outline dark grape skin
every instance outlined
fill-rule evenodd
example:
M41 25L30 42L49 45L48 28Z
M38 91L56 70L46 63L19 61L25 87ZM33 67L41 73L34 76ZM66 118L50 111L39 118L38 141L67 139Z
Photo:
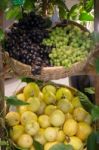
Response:
M23 63L27 64L32 66L32 73L35 74L40 74L41 70L43 66L47 66L50 65L49 56L50 50L51 52L52 47L46 46L45 46L41 44L44 38L48 38L49 36L49 32L46 30L45 30L47 27L47 23L46 19L44 19L40 16L35 14L34 12L30 12L29 14L24 13L23 18L18 21L20 22L15 22L11 28L11 29L7 31L7 37L5 43L5 50L8 51L9 55L15 59L22 62Z

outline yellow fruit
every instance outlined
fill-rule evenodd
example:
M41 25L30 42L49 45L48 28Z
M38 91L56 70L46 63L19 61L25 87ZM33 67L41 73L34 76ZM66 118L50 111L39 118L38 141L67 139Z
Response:
M57 100L64 99L68 99L70 102L73 98L73 96L71 92L68 88L62 87L58 89L56 93L56 98Z
M45 129L40 128L40 129L36 135L34 136L34 140L38 142L43 145L47 142L46 141L44 134Z
M84 122L85 122L90 125L92 122L92 117L88 112L84 120Z
M43 94L44 94L50 91L51 92L54 94L56 93L56 87L52 85L46 85L42 90Z
M73 116L76 121L84 121L85 117L86 117L87 113L82 107L77 107L79 108L75 108L73 112Z
M37 115L34 113L30 111L28 111L24 112L21 116L21 124L23 125L27 124L27 123L35 120L36 122L37 120Z
M54 104L56 100L56 98L55 94L49 91L45 93L44 96L44 100L46 104Z
M39 116L38 120L39 124L41 127L42 128L46 128L50 126L50 121L48 116L46 115L42 115L40 116Z
M22 148L30 148L32 146L33 142L33 140L31 136L27 134L24 134L20 136L17 142L18 146Z
M32 144L32 147L28 150L36 150L34 146Z
M37 112L38 115L44 114L44 109L45 111L46 106L45 102L42 100L40 100L40 107L38 111Z
M50 115L53 111L55 111L57 107L54 105L48 105L45 109L45 111L44 111L46 115Z
M39 92L38 98L41 100L45 99L44 98L44 96L42 92Z
M44 150L48 150L53 146L59 143L57 142L47 142L44 146Z
M63 99L59 100L59 101L57 105L58 108L65 113L72 112L73 111L73 107L71 103L72 102L70 102L66 99Z
M20 136L24 133L24 127L21 125L15 125L17 126L13 126L10 132L11 134L12 141L13 140L16 142Z
M65 142L66 145L69 144L73 146L74 150L83 150L84 145L83 144L81 140L77 137L75 136L69 137L69 140Z
M74 99L73 97L72 104L74 108L81 107L82 106L80 102L79 97L75 97Z
M27 106L19 106L17 109L18 113L21 115L25 112L27 111Z
M39 128L40 128L38 123L36 121L32 121L32 122L26 124L25 127L25 132L30 135L32 136L36 135L39 130Z
M67 119L64 124L63 129L63 130L65 134L65 135L70 136L72 136L76 134L77 132L78 126L77 122L73 119Z
M17 99L24 101L26 100L24 95L25 94L21 93L17 95Z
M37 84L33 82L29 83L25 86L25 87L23 91L24 94L26 98L26 100L30 97L36 96L37 97L38 97L40 90Z
M5 118L8 125L10 126L14 126L19 124L20 120L20 115L16 112L9 112L6 116Z
M92 131L92 127L86 123L84 122L80 122L79 124L78 122L78 126L77 135L76 133L77 137L78 137L83 141L85 141L91 133Z
M66 121L68 119L73 119L73 117L71 113L66 113L65 117Z
M59 130L57 136L57 141L59 142L63 142L65 139L65 132L64 134L63 130Z
M30 111L37 112L39 110L40 106L40 100L36 97L31 97L26 101L30 104L28 106L27 104L27 109Z
M57 127L62 126L65 120L65 116L63 112L62 111L57 109L57 110L54 111L50 116L50 122L53 126Z
M57 130L53 127L49 127L45 129L44 135L46 140L50 142L55 141L57 137Z

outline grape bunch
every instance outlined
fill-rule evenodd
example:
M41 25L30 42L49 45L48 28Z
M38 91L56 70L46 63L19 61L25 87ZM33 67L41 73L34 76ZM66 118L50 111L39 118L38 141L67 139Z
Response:
M51 52L52 46L47 46L42 44L43 39L48 38L49 36L49 34L48 30L46 30L50 24L51 23L47 20L49 19L43 19L41 16L37 15L33 12L24 15L22 19L19 20L19 22L15 22L12 27L12 28L7 31L7 37L5 41L5 50L9 53L10 57L11 57L25 64L33 66L32 67L32 73L35 74L40 74L41 70L43 66L50 66L49 53Z
M77 27L72 25L68 25L67 27L57 27L53 29L49 36L49 38L43 40L43 44L48 45L46 46L51 46L53 45L54 47L49 55L51 64L55 66L63 66L67 68L72 66L71 65L75 63L84 59L88 54L90 50L90 48L93 44L93 40L92 42L90 34L89 32L85 32L81 30L81 29Z

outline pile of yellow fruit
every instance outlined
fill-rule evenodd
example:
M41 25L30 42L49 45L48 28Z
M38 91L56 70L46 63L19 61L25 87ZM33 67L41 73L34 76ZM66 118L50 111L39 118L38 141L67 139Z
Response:
M40 90L39 86L36 83L32 82L26 85L21 93L19 93L16 95L19 100L25 101L29 103L29 105L22 106L16 107L16 112L12 111L7 114L5 118L7 123L10 128L10 136L14 143L20 147L29 150L35 150L34 146L33 145L33 140L37 141L38 142L43 145L44 145L44 150L48 150L54 145L60 143L71 144L74 149L75 150L84 150L84 146L87 139L89 135L92 131L92 127L91 126L92 120L91 116L82 106L77 96L74 96L70 89L62 86L57 88L56 86L50 84L46 85Z

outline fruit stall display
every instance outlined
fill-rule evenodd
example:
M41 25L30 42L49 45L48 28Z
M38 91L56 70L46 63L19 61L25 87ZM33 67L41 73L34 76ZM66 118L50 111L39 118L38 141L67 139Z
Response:
M86 110L83 106L79 96L77 90L70 87L55 84L50 82L46 84L38 84L35 82L31 82L26 84L26 86L19 91L12 97L8 97L8 102L10 102L13 104L16 100L16 106L14 110L15 111L11 110L6 115L5 119L8 130L8 133L10 140L9 140L16 149L27 150L36 150L36 148L40 150L54 150L56 145L57 150L57 146L63 149L78 150L83 150L86 148L86 144L88 136L93 132L94 128L92 124L92 117L90 113L86 111ZM39 148L35 147L39 144Z
M13 24L8 30L6 34L6 38L4 44L4 48L8 53L11 59L12 68L20 75L32 75L35 79L36 75L40 79L46 80L62 78L62 77L66 77L66 70L72 68L73 64L78 64L78 66L81 65L77 62L84 62L90 52L91 47L93 46L93 42L91 38L91 35L87 29L80 25L71 21L69 22L64 21L61 23L52 28L51 26L51 22L48 18L44 18L39 15L38 15L33 12L28 13L30 14L24 14L23 18Z

